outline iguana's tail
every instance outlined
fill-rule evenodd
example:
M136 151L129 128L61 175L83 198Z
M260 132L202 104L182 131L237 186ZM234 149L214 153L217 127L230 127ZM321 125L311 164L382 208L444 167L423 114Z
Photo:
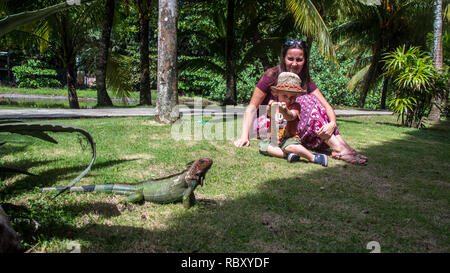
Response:
M136 187L135 187L131 185L111 184L104 184L102 185L92 185L72 187L67 188L65 187L51 187L41 188L38 190L43 191L56 191L60 192L61 191L66 190L70 192L91 192L95 191L102 192L107 192L126 195L130 195L136 191Z

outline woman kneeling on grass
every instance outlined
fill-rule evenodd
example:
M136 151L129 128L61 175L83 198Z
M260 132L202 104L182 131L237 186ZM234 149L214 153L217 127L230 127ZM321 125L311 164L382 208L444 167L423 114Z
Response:
M324 97L310 77L309 70L309 64L308 47L305 41L299 40L288 40L282 47L279 65L269 69L265 72L257 84L249 104L244 114L241 138L235 141L235 147L250 146L249 135L252 122L257 110L260 105L268 105L269 101L277 99L271 94L270 87L275 85L281 72L291 72L296 74L300 77L303 90L306 90L306 94L297 97L296 102L300 104L300 121L298 124L298 135L303 146L312 150L324 150L332 148L332 158L343 160L352 164L367 165L368 158L358 153L345 142L338 131L336 121L336 116L333 109ZM268 118L264 115L255 120L254 127L257 133L268 129ZM278 147L272 153L273 156L284 157L285 153Z

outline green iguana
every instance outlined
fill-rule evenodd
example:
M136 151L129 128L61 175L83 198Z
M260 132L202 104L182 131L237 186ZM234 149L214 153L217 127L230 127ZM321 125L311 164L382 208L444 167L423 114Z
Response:
M115 193L119 194L128 195L126 201L134 203L144 201L149 201L159 203L168 203L178 201L182 201L184 207L189 208L195 203L195 198L194 191L198 185L203 186L203 181L207 172L213 163L212 159L207 158L203 158L194 161L188 164L188 168L182 172L169 176L157 179L149 180L134 184L115 183L111 184L93 185L74 187L61 187L41 188L40 191L62 191L66 189L71 192L90 192L94 191Z

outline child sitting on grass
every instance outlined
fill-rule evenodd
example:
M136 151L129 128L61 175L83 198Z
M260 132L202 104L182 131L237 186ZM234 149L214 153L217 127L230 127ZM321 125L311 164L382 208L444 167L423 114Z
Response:
M289 72L282 72L278 78L277 85L271 87L273 96L277 97L278 101L270 100L267 107L267 113L271 124L269 128L271 139L262 140L259 144L259 151L263 154L274 156L280 153L280 148L289 162L298 161L301 156L309 161L326 167L328 162L327 155L316 153L312 153L303 146L298 135L298 127L300 112L300 104L296 102L296 97L304 93L301 87L301 80L297 74ZM273 120L272 114L272 110L276 111L275 120ZM274 126L279 131L275 132L271 131Z

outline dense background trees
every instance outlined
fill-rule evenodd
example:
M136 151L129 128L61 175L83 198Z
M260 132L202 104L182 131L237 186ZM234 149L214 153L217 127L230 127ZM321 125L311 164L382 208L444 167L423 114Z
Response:
M434 1L410 0L406 1L394 0L346 0L342 1L292 0L267 1L259 0L244 1L240 0L200 1L178 0L177 46L178 72L178 95L201 95L228 104L247 103L257 81L264 70L277 64L282 43L287 39L305 39L311 44L311 75L327 99L333 104L371 108L385 108L395 97L395 84L383 67L382 57L402 46L408 48L416 46L429 55L433 55L433 24L435 17ZM108 92L113 92L125 96L133 92L140 92L140 104L152 104L149 90L155 90L157 86L158 1L154 0L93 0L80 6L67 9L30 24L16 28L13 32L0 37L0 50L10 52L11 66L18 66L26 63L30 58L38 60L41 68L50 68L59 71L59 78L67 88L71 107L77 108L76 87L76 71L95 72L97 80L98 106L111 105ZM65 1L53 0L26 1L3 1L0 7L0 17L17 13L41 9ZM444 0L441 7L442 19L443 77L448 74L448 0Z

